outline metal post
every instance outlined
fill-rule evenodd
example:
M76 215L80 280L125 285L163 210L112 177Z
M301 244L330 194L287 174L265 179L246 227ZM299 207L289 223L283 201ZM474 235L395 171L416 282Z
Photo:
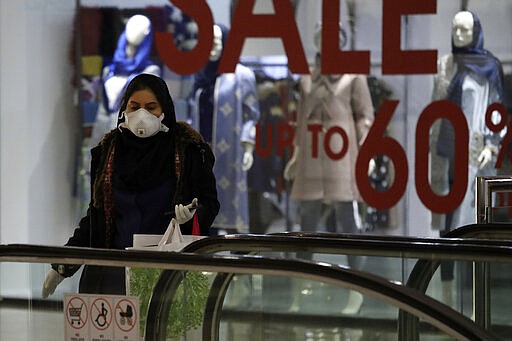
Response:
M512 177L505 177L495 176L493 177L477 177L475 189L475 204L476 222L479 224L489 224L493 222L492 209L493 203L492 199L495 192L503 191L506 192L512 191ZM487 329L491 326L490 293L490 264L475 261L473 269L474 276L473 283L473 312L475 319L475 323Z

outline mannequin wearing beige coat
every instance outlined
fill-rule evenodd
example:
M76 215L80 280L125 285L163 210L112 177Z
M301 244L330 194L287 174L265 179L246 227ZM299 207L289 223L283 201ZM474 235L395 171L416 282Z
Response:
M297 124L294 145L294 152L284 171L284 179L293 181L290 199L298 201L301 230L306 231L318 231L322 222L322 207L327 207L335 217L336 224L335 231L341 233L359 233L361 225L357 204L361 198L356 184L355 167L359 148L367 134L374 120L374 110L366 77L362 75L347 74L339 75L322 75L318 66L313 68L311 74L302 77L300 83L300 98L297 113ZM355 291L351 291L348 304L342 313L353 314L358 312L362 303L362 295ZM323 144L329 130L333 131L340 128L345 132L347 140L346 146L341 134L335 133L330 134L328 148L336 157L329 157ZM349 267L361 269L362 265L362 258L348 256ZM320 125L323 127L317 134L317 143L314 143L315 134L309 128ZM342 157L336 156L346 147L346 152Z
M294 154L285 169L284 175L287 180L295 179L290 197L295 200L315 200L347 202L359 201L360 197L355 178L355 165L359 149L373 121L373 107L365 76L359 75L321 75L318 69L314 69L311 75L303 76L300 83L301 92L297 118L297 126L294 144ZM345 132L348 139L348 149L346 153L341 159L331 158L327 154L323 144L325 133L334 127L341 127ZM336 154L344 148L343 140L339 134L333 133L330 138L330 150ZM324 127L318 135L318 148L313 151L313 142L314 134L307 128L320 124ZM313 154L318 151L318 155Z

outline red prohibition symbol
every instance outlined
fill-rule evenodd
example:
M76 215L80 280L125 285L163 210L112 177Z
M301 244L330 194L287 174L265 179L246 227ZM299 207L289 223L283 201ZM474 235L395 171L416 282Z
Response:
M91 321L95 328L99 330L104 330L108 328L111 324L112 320L112 310L109 302L105 299L101 298L96 298L91 306L91 310L90 315Z
M68 323L72 328L76 329L80 329L84 327L87 323L88 315L87 305L84 300L79 297L72 297L68 302L66 309L66 316Z
M129 332L133 329L137 322L137 314L134 303L127 299L122 299L115 305L115 320L117 327L121 330L125 332Z

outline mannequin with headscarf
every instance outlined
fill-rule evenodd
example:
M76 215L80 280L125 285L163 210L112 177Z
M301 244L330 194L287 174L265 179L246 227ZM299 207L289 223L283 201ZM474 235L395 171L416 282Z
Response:
M214 39L209 61L202 70L195 75L194 86L191 101L192 123L210 144L217 160L214 170L218 180L218 196L221 206L220 212L212 226L221 231L230 231L247 232L249 220L247 182L247 171L252 167L255 138L255 126L259 118L259 105L257 97L256 82L254 72L241 64L237 65L234 73L218 74L217 71L224 45L229 33L228 28L221 24L215 24L214 29Z
M336 226L325 226L328 230L340 233L360 233L362 225L358 204L361 199L355 180L355 168L359 147L363 142L373 122L374 112L372 101L367 81L364 75L345 74L337 75L321 75L319 51L311 74L302 76L300 83L300 95L297 113L297 125L294 143L294 152L284 171L284 179L293 181L290 198L299 202L300 225L303 231L319 231L327 224L332 223ZM346 135L345 142L340 134L333 134L330 138L330 149L337 153L346 147L347 153L340 158L332 158L323 147L319 147L315 156L312 132L308 129L314 125L322 125L322 131L318 133L318 141L323 141L327 131L332 128L342 128ZM357 314L364 298L356 291L350 291L348 303L343 310L343 314ZM356 256L347 256L350 268L361 269L365 258ZM316 26L315 43L317 50L321 51L321 23ZM340 26L340 48L347 39L343 34L343 28ZM334 219L322 220L334 214Z
M434 99L447 99L458 105L465 114L469 131L469 141L468 188L464 199L460 206L454 211L446 225L449 228L475 223L474 214L474 181L477 176L489 176L496 175L495 165L498 148L501 138L500 134L491 132L487 127L485 121L485 116L487 108L490 104L503 101L503 73L500 61L484 48L482 27L479 19L474 13L467 11L461 11L456 14L452 22L452 53L441 57L438 64L439 71L435 78L434 89ZM435 148L438 156L445 158L448 164L447 170L448 188L457 174L453 174L454 140L453 127L444 120L439 127L439 134Z
M487 108L490 104L503 101L503 73L500 61L484 48L483 30L479 18L473 13L469 11L460 11L454 17L452 23L452 53L441 57L438 63L438 72L434 80L433 100L447 99L458 105L464 113L467 121L469 132L469 141L468 184L465 196L459 207L452 212L438 219L441 236L454 228L469 224L475 223L475 179L479 176L491 176L496 175L495 165L498 148L501 138L500 134L491 132L486 126L485 117ZM442 193L447 193L457 174L454 174L454 131L452 126L444 120L436 125L432 131L432 182L434 189ZM446 263L441 268L441 279L445 282L453 280L453 265ZM451 301L450 289L445 292L447 301Z
M117 113L123 91L131 79L141 73L148 73L160 76L162 71L159 66L155 64L150 60L150 56L152 45L153 35L151 22L146 16L138 14L130 17L126 23L125 28L118 40L117 46L111 63L103 68L103 105L99 109L93 132L93 144L97 142L105 133L116 126Z

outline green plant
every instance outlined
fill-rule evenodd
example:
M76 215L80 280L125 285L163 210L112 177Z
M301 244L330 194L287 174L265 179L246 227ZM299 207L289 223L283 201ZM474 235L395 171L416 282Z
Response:
M204 309L209 290L208 277L202 273L198 272L187 272L183 280L177 289L170 309L167 330L167 336L172 338L182 336L188 331L201 325L203 319ZM129 287L131 295L139 297L140 310L141 336L146 322L146 317L151 296L154 286L160 276L161 270L148 268L131 268Z

